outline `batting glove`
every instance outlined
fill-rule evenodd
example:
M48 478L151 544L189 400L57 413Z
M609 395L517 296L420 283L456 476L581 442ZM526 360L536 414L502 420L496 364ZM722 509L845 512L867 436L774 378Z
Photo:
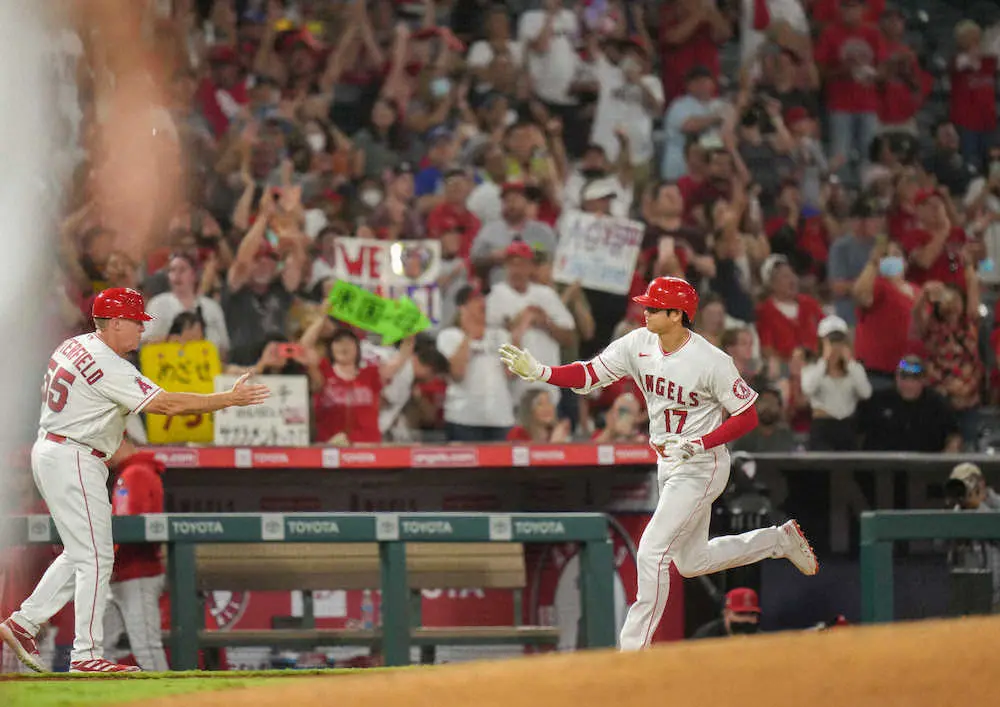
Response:
M688 461L697 454L706 451L701 438L696 439L677 439L666 443L664 447L663 456L664 460L673 463L680 463Z
M524 380L529 381L537 381L543 378L546 367L536 360L533 355L526 350L522 350L511 344L504 344L499 350L500 358L510 371Z

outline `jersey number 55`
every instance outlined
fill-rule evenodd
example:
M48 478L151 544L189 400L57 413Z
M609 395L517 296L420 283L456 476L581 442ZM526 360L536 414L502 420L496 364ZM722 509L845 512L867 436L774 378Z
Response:
M58 365L54 359L50 359L48 366L48 371L45 376L42 389L42 394L46 399L48 408L52 411L57 413L62 411L67 404L70 390L69 388L75 380L75 375Z

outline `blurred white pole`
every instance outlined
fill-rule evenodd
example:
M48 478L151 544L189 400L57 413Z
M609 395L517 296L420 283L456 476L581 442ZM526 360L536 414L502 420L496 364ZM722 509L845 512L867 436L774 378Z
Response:
M46 3L32 0L3 0L0 4L0 134L0 331L3 337L0 346L0 514L12 494L8 494L11 452L32 440L38 418L40 377L47 356L46 315L53 293L52 249L54 228L60 210L52 166L56 146L52 143L55 88L46 55L52 45L40 11Z

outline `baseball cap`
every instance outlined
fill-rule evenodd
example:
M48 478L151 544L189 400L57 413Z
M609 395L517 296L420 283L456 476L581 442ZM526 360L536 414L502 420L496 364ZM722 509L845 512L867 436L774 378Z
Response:
M208 51L208 62L215 64L220 64L235 63L238 59L238 55L234 48L228 45L219 44L211 47Z
M411 162L404 161L399 163L392 169L392 173L396 176L400 176L408 174L414 174L415 170Z
M505 196L509 193L516 192L524 194L527 186L522 182L505 182L502 186L500 195Z
M835 315L829 315L819 322L817 330L817 335L821 338L825 338L835 333L846 334L850 330L845 320Z
M442 178L446 180L456 176L469 177L468 171L460 165L451 165L444 170Z
M510 258L516 257L534 260L535 256L535 252L529 244L520 240L515 240L509 245L505 251L505 257Z
M932 188L926 188L918 191L915 197L915 205L921 205L934 198L943 199L942 195L936 190Z
M453 135L451 131L446 126L439 126L434 128L428 133L427 138L428 145L432 145L438 142L451 139Z
M597 200L607 198L613 198L617 195L617 191L615 187L609 180L603 179L599 179L590 183L584 188L582 196L583 201Z
M866 195L862 195L852 204L851 215L854 218L870 218L882 215L884 212L872 198Z
M789 262L788 258L782 254L773 254L768 257L761 266L760 274L762 281L765 285L769 283L775 267L782 264L788 264Z
M922 359L918 356L914 355L908 355L901 359L897 367L897 373L905 377L920 377L925 371Z
M949 480L961 480L971 491L978 483L979 479L983 477L981 469L975 464L968 462L963 462L954 467L949 476Z
M757 592L752 589L744 587L740 587L731 590L726 594L725 603L725 608L737 613L761 613Z

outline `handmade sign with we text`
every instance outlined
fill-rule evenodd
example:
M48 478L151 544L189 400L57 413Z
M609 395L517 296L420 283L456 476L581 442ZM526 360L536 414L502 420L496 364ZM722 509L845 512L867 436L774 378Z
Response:
M334 263L335 276L338 281L356 285L388 300L410 299L433 324L440 323L441 303L437 280L440 275L440 243L435 240L383 241L372 239L340 238L335 241L336 253Z
M641 223L624 218L600 217L578 211L571 211L564 214L559 223L560 237L554 260L553 277L556 282L567 284L579 282L584 288L621 295L628 295L643 238L644 228Z

